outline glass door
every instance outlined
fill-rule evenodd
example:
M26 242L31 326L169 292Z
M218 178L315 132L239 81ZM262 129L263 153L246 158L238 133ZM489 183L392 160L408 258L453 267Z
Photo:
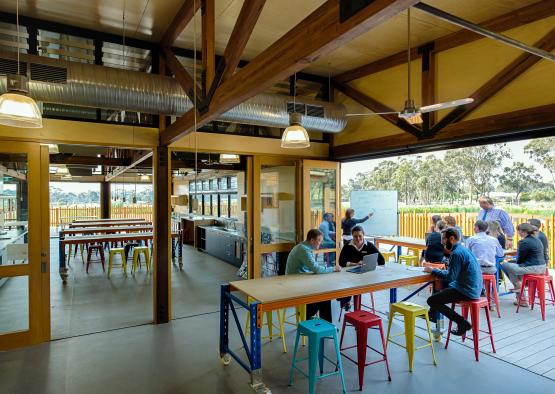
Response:
M316 260L329 266L334 265L337 258L341 239L341 229L340 170L340 163L327 161L303 160L302 170L303 174L303 210L303 235L311 229L320 229L324 234L324 239L319 250L315 251Z
M28 143L1 141L0 146L0 350L29 345L50 340L49 249L48 225L49 221L48 196L48 147L35 143Z
M253 209L253 255L250 271L250 277L255 278L283 274L285 269L286 255L300 239L298 235L300 226L299 215L298 192L299 188L298 179L298 162L292 159L254 156L252 165L253 197L252 203Z

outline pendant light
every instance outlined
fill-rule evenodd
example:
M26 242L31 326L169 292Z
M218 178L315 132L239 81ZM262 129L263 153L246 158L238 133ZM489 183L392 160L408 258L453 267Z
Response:
M222 164L235 164L240 163L240 158L238 154L235 154L223 153L219 155L219 162Z
M150 180L150 176L148 174L144 174L140 176L140 181L145 182L151 181Z
M137 203L137 182L136 179L134 183L135 185L134 194L132 199L132 203L135 204Z
M35 101L29 95L28 82L26 76L20 75L20 45L19 22L19 0L16 0L16 7L17 45L17 75L7 75L7 92L0 96L0 124L13 127L34 128L42 128L42 118L41 113Z
M297 149L310 147L310 142L308 134L306 130L302 125L302 114L296 112L296 72L294 75L294 84L293 107L293 112L289 114L289 120L290 126L285 129L282 136L281 145L282 148Z

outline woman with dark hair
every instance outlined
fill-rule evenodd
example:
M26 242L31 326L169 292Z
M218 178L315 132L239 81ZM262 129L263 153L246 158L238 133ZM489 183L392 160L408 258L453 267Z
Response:
M357 224L362 223L369 219L374 213L370 213L366 216L360 219L354 218L355 210L349 207L345 212L345 216L342 220L341 224L343 232L343 242L347 243L353 239L352 234L352 230Z
M364 239L364 230L362 226L355 226L352 230L352 240L344 245L340 253L339 260L339 266L344 267L360 265L364 257L371 254L378 253L378 265L385 265L385 259L373 243ZM348 311L351 307L350 303L351 297L345 297L339 299L341 307Z
M442 263L444 256L444 247L442 243L442 230L447 227L444 221L440 220L436 222L435 230L426 238L426 248L422 254L423 260L427 262L438 263Z
M514 287L513 291L516 295L516 301L513 303L517 306L520 295L521 282L523 274L544 274L546 267L542 242L534 235L537 229L529 223L520 223L517 228L518 234L521 239L518 244L516 262L508 262L503 264L503 268L507 273L511 282L513 283ZM521 306L527 307L528 303L523 300Z

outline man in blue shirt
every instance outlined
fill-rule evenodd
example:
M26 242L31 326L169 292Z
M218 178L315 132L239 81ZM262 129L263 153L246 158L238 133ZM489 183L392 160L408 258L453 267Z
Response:
M495 207L492 198L485 196L479 197L479 204L481 209L477 217L478 220L487 221L495 221L499 222L501 228L506 237L506 249L512 249L513 238L515 231L514 226L510 217L507 212L500 208Z
M293 274L307 273L322 274L342 271L338 264L332 267L328 267L319 264L315 261L313 250L318 249L323 240L323 235L321 231L317 229L312 229L308 231L306 241L302 242L294 247L288 255L285 272L286 275ZM322 319L332 322L331 300L311 304L307 304L307 318L310 318L318 312Z
M432 275L440 279L449 286L427 298L427 302L430 307L430 320L436 322L438 312L444 315L457 324L457 329L453 329L450 333L460 336L471 328L471 324L465 319L451 308L451 303L459 301L467 301L480 298L482 287L482 276L479 264L473 254L467 249L459 243L459 232L453 228L448 228L442 231L442 242L446 252L449 256L449 265L447 270L432 269L428 267L424 268L425 272L431 272Z
M497 270L496 265L496 258L504 258L504 252L497 238L487 235L488 223L483 221L479 220L474 225L474 229L475 235L466 240L466 247L473 253L477 260L483 273L490 274L495 274Z

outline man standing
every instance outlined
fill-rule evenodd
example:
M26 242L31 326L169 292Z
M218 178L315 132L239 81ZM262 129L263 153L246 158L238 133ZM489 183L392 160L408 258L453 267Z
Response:
M323 248L334 248L335 246L336 233L335 230L334 215L331 213L324 213L322 222L319 226L319 230L323 233Z
M506 249L512 249L513 238L515 230L512 222L509 216L503 209L495 207L492 198L485 196L479 197L479 204L481 209L478 215L477 219L484 221L498 221L506 237Z
M288 255L285 272L286 275L293 274L307 273L322 274L341 271L341 267L337 264L333 267L327 267L318 264L315 260L313 250L318 249L323 240L323 235L321 231L317 229L312 229L308 231L306 241L302 242L294 247ZM310 318L318 312L322 319L332 322L331 300L311 304L307 304L307 318Z
M480 298L482 287L482 277L480 268L476 259L469 250L459 244L459 234L457 230L453 228L448 228L442 231L442 242L446 252L449 256L449 265L447 270L432 269L428 267L423 268L425 272L431 272L432 275L448 283L448 287L434 294L428 298L427 302L430 307L430 319L433 323L437 321L437 312L441 313L457 324L457 328L451 331L451 334L461 336L471 328L471 324L463 317L450 308L451 303L459 301L467 301Z
M466 244L467 248L473 253L477 260L483 273L490 274L495 274L497 269L496 266L496 258L504 258L504 252L498 240L491 236L487 235L488 223L483 221L479 220L474 225L474 231L475 235L467 239Z

